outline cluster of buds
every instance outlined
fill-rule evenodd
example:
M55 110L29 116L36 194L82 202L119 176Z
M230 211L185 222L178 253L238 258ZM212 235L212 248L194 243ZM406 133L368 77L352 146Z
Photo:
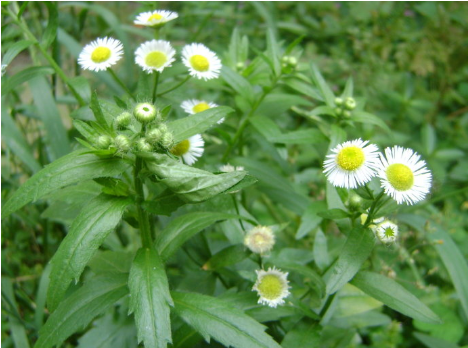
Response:
M334 101L336 105L335 110L336 115L346 117L344 118L349 118L351 117L351 113L356 107L356 102L354 98L350 97L349 97L345 99L338 97L337 96Z
M282 71L287 74L292 73L295 69L298 63L298 61L296 57L292 56L283 56L281 60Z

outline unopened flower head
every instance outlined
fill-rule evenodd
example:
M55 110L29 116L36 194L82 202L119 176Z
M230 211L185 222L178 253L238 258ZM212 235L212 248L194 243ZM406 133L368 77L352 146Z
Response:
M376 145L367 143L369 142L358 139L351 141L348 141L339 145L331 150L332 154L328 155L324 163L324 171L329 182L335 186L347 188L355 188L370 181L375 174L375 170L378 165L378 149Z
M171 46L170 42L162 40L153 40L142 43L135 52L135 61L142 69L148 73L151 73L155 71L162 72L166 67L170 67L175 60L174 56L176 52Z
M219 170L222 172L226 172L243 171L244 169L244 167L242 166L233 166L229 164L227 164L219 167Z
M182 51L182 59L185 66L189 68L190 75L191 75L197 78L206 80L215 78L219 77L220 72L222 65L220 60L215 53L210 50L202 44L197 43L193 43L185 46Z
M377 225L374 231L377 236L382 242L387 243L395 242L398 235L398 226L390 221L389 220L385 220Z
M425 161L420 160L420 156L411 149L406 149L395 145L394 148L385 148L385 156L380 153L380 165L378 169L378 176L381 180L381 186L387 195L391 196L399 205L405 202L411 205L424 199L429 192L431 187L432 176L430 171L426 167Z
M97 71L105 70L114 65L120 60L123 54L123 47L120 41L112 38L104 37L106 38L99 38L85 46L78 57L78 62L83 69Z
M289 288L287 277L288 273L281 272L273 267L268 269L268 271L260 270L256 270L257 276L257 280L252 290L257 292L260 297L258 303L267 305L274 308L285 303L284 298L288 297L290 293Z
M158 114L158 112L156 108L153 104L147 103L140 103L135 106L133 113L135 117L139 122L144 123L148 123L153 121L157 118Z
M137 146L138 150L144 152L148 152L152 151L152 146L148 143L147 139L143 138L140 138L137 142Z
M114 144L117 149L122 152L127 152L130 148L130 141L128 137L124 135L117 135L114 140Z
M115 123L118 129L123 129L127 128L130 124L132 119L132 115L128 112L126 111L124 112L123 112L115 118Z
M158 27L163 25L167 22L172 20L178 18L178 13L165 10L156 10L154 11L140 13L135 20L134 24L138 25L154 27Z
M248 248L254 253L263 254L269 252L273 247L275 243L275 237L270 227L264 226L257 226L248 231L244 239L244 245Z
M191 165L195 163L202 155L204 151L204 141L200 134L197 134L187 139L182 141L177 144L170 150L172 154L183 158L183 160L187 165Z

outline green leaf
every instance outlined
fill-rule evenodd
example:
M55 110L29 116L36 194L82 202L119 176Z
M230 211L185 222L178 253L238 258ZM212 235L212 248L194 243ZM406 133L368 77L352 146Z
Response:
M378 117L368 112L355 110L354 112L353 110L350 120L356 122L368 124L373 124L378 126L385 131L389 133L391 132L390 128L386 125L384 121Z
M280 348L280 345L264 332L265 327L241 311L235 308L230 304L213 297L192 293L171 292L175 307L175 312L186 322L200 333L208 343L212 337L227 347L231 346L235 348Z
M131 200L108 196L102 194L88 203L74 221L67 235L60 245L59 248L51 261L52 265L47 301L50 310L55 310L62 299L69 285L73 279L78 279L86 266L109 233L114 230L117 225L120 221L123 213L126 208L131 202Z
M431 155L433 153L436 146L436 134L434 128L430 124L426 123L422 126L421 132L422 134L422 140L424 147L425 152L427 155Z
M324 275L324 279L327 285L327 293L332 294L339 290L348 282L352 279L369 256L374 246L375 240L374 234L369 229L361 227L356 227L350 231L345 244L339 255L337 260Z
M237 171L226 173L216 175L181 163L164 155L154 153L145 157L148 169L159 177L161 183L165 184L171 191L178 194L178 197L187 202L200 202L206 200L224 192L242 180L247 173L243 171Z
M275 38L275 34L273 29L272 28L268 28L267 35L267 55L269 59L271 59L273 67L273 72L275 76L279 76L281 72L280 53L279 51L280 49L278 44L278 40Z
M73 124L77 131L87 140L91 143L94 143L97 137L101 134L97 131L86 122L80 120L74 119Z
M413 332L413 335L426 346L429 348L459 348L459 346L458 345L448 341L438 338L437 338L417 332Z
M220 106L205 110L205 111L194 114L178 120L167 123L168 129L172 132L176 143L184 140L196 134L202 133L214 125L225 116L234 111L232 108L224 106Z
M24 83L36 77L46 75L50 75L54 73L54 71L51 67L45 66L34 66L25 69L17 73L13 76L6 80L6 83L3 83L3 77L2 80L2 89L1 94L2 96L6 95L19 86Z
M353 97L353 88L354 90L353 78L351 77L347 80L344 91L343 92L341 97L344 99L348 98L349 97Z
M129 273L132 262L134 258L134 253L130 252L116 251L106 250L104 251L98 251L96 254L88 264L91 270L96 274L103 273L103 274L110 273Z
M187 203L180 198L179 198L177 194L168 189L163 191L160 195L153 199L147 201L143 203L143 208L147 211L154 214L158 215L162 215L169 216L180 207Z
M293 326L292 330L288 331L280 345L284 348L314 347L318 347L320 342L320 327L316 324L305 324L301 323L297 326Z
M463 324L456 313L451 309L445 306L441 303L436 303L431 305L430 309L440 318L441 322L436 324L432 323L423 322L418 320L413 320L413 326L417 329L424 332L428 333L433 337L442 339L450 342L457 343L462 338L464 334L465 328Z
M40 329L43 325L44 315L46 312L46 306L47 290L49 286L50 280L49 278L52 266L51 268L50 262L44 269L41 276L39 283L35 300L36 306L34 318L34 322L37 329Z
M35 348L47 348L61 344L65 340L73 334L87 326L95 317L104 312L120 299L128 294L127 281L127 275L117 274L110 274L105 276L96 277L92 279L62 302L55 312L53 312L46 323L39 332L39 338L34 347Z
M395 281L380 274L362 271L357 274L352 281L351 284L357 287L370 296L380 301L389 307L405 315L418 320L431 323L440 323L438 316L434 313L423 303L415 296Z
M21 40L17 42L16 42L10 46L9 47L8 51L6 52L2 58L2 65L9 65L17 55L30 46L35 42L28 40Z
M331 108L335 107L335 101L334 103L335 96L331 89L330 88L325 81L323 77L317 67L313 62L311 65L311 76L314 83L319 90L324 99L327 106L331 107Z
M212 212L192 212L178 217L173 220L158 234L156 244L160 255L163 261L165 261L176 252L178 248L190 238L209 226L218 221L234 218L239 218L239 216L231 214Z
M45 2L49 13L48 24L46 28L42 37L41 44L44 48L48 48L52 44L55 39L57 34L57 30L59 22L58 18L57 3L53 2Z
M221 77L225 80L227 84L231 86L234 90L236 92L247 100L251 104L253 103L254 93L251 84L242 76L228 67L223 65L221 72Z
M82 76L77 76L68 80L68 82L76 91L86 103L90 103L91 97L91 88L89 82L89 81L86 77Z
M324 234L321 229L318 229L315 236L313 248L314 260L315 263L320 270L323 270L330 265L330 260L328 252L327 240Z
M332 220L339 219L348 218L349 216L349 214L345 211L341 209L335 209L337 208L334 209L326 210L318 212L317 215L323 218Z
M288 79L284 79L284 83L289 87L293 89L301 94L319 101L324 101L323 97L321 96L319 91L316 88L312 87L311 83L309 82L305 82L302 80L295 78L286 78Z
M233 193L238 192L238 191L253 185L258 182L257 178L254 177L250 175L246 174L243 179L236 184L225 191L222 193Z
M129 281L128 285L130 290L130 309L134 313L138 335L138 342L143 341L146 348L166 347L168 343L172 343L171 334L170 308L173 304L169 291L169 287L166 272L157 251L153 249L143 248L138 251L130 271Z
M233 265L242 261L249 256L244 245L239 244L237 245L233 245L224 249L223 249L210 258L203 266L202 269L207 270L216 270L221 269L225 267Z
M108 129L109 127L105 117L104 116L100 103L98 99L97 92L93 90L91 97L91 102L89 106L93 113L96 119L97 123L104 127L104 129Z
M6 217L23 206L65 186L82 181L100 177L117 175L125 171L128 166L122 159L116 158L100 158L93 154L85 153L89 150L77 150L55 161L37 173L22 185L5 204L2 210L2 219Z
M336 117L336 115L335 110L331 107L325 105L321 105L313 109L309 112L309 116L313 116L326 115L334 117Z
M326 206L325 202L321 201L316 201L318 202L313 202L309 205L304 213L301 218L301 222L295 236L296 239L301 239L310 232L315 229L322 220L322 218L317 214L321 211L325 210Z

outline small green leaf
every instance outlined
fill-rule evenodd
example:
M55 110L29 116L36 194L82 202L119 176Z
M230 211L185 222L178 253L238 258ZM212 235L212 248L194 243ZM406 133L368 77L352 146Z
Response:
M157 215L162 215L169 216L180 207L186 204L186 202L179 198L177 194L168 189L163 191L160 195L153 199L147 201L143 203L143 208L147 211Z
M353 97L353 88L354 90L353 78L351 77L347 80L344 91L343 92L341 97L344 99L349 97Z
M73 279L78 279L89 261L110 232L115 229L116 225L120 222L123 213L126 208L131 202L131 200L104 195L100 195L89 202L73 222L69 232L61 244L51 261L52 265L47 301L50 310L55 310L62 299L69 285Z
M322 220L318 213L326 209L326 203L322 201L316 201L318 202L313 202L309 205L304 213L301 218L301 222L295 236L296 239L301 239L310 232L315 229Z
M91 88L89 82L89 80L83 76L77 76L68 80L68 82L76 91L86 103L89 103L91 99Z
M325 81L323 77L317 67L313 62L311 65L311 76L314 83L321 93L327 105L328 106L332 108L335 107L335 101L334 103L335 96L331 89L330 88Z
M326 210L318 212L317 215L323 218L333 220L337 219L341 219L349 217L349 214L345 211L341 209L329 209L331 210Z
M440 323L438 316L434 313L415 296L398 283L391 279L379 274L371 272L366 272L362 271L355 276L351 283L370 296L380 301L389 307L405 315L418 320L431 323Z
M314 347L318 347L320 342L320 335L321 331L320 327L316 324L304 324L302 323L297 326L293 326L292 330L288 331L280 345L284 348Z
M43 47L48 48L52 44L55 39L57 34L57 30L59 22L58 18L57 3L53 2L45 2L48 9L49 14L48 23L46 28L42 37L41 44Z
M98 99L97 92L93 90L91 97L91 102L89 106L90 108L93 112L96 119L97 123L104 127L106 129L108 129L108 125L105 117L104 116L100 103Z
M73 124L77 131L91 143L95 142L97 137L101 134L97 131L86 122L76 119L74 121L73 119Z
M273 67L273 72L275 76L279 76L281 72L280 54L279 50L280 50L278 43L278 41L275 37L275 34L272 28L268 28L267 35L267 54L269 59L271 59Z
M373 124L378 126L385 131L389 133L391 132L389 127L387 126L383 120L376 116L367 112L355 110L354 112L353 110L350 120L356 122L368 124Z
M242 76L228 67L224 65L221 71L221 76L226 82L228 84L233 88L235 92L242 96L251 104L253 103L254 93L251 84Z
M167 347L167 343L172 343L171 334L170 308L173 304L169 291L169 287L166 272L157 251L153 249L143 248L138 251L130 271L129 281L128 285L130 290L130 308L134 313L138 335L138 342L143 341L146 348L154 348Z
M2 80L2 89L1 94L2 96L6 95L19 86L24 83L36 77L46 75L50 75L54 73L54 71L51 67L45 66L34 66L25 69L17 73L5 81L7 82L3 84L3 77Z
M422 127L421 131L422 135L422 140L424 147L425 152L427 155L431 155L433 153L436 146L436 134L434 128L434 127L427 123L425 123Z
M217 253L213 256L201 267L205 270L214 270L221 269L225 267L233 265L242 261L249 256L244 245L239 244L237 245L233 245L222 250Z
M110 275L96 277L89 280L86 284L76 291L60 304L56 311L50 316L46 323L39 332L39 338L34 347L35 348L49 348L60 344L73 334L87 326L95 317L104 312L120 299L128 293L127 282L127 275L117 274L108 274Z
M430 348L460 348L457 344L438 338L417 332L413 332L413 335L427 347Z
M2 59L2 65L9 65L17 55L30 46L35 42L28 40L21 40L17 42L16 42L10 46L8 50L4 55Z
M330 265L330 261L326 236L324 234L321 229L318 229L315 236L313 248L314 260L315 263L320 270L323 270Z
M171 292L175 305L174 310L181 318L200 333L208 343L212 337L227 347L242 348L280 348L280 345L264 332L265 327L230 304L213 297L192 293Z

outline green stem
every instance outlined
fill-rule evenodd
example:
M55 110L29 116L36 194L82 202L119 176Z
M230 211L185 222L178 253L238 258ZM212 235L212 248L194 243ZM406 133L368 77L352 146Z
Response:
M152 103L154 104L156 100L158 84L159 80L160 73L157 70L155 73L155 77L153 89L152 96Z
M369 210L369 213L365 222L364 226L367 227L371 224L377 211L376 209L377 205L384 194L384 193L383 189L382 192L376 197Z
M118 84L122 87L127 94L134 100L136 100L132 93L131 92L123 82L113 70L112 68L108 68L107 70Z
M143 158L137 157L135 162L134 175L134 182L136 194L136 205L142 242L143 247L148 248L152 248L152 240L149 221L148 213L143 209L142 204L144 201L144 197L143 184L139 175L141 170L143 166Z
M188 81L191 77L189 74L186 78L176 85L175 86L168 89L156 95L159 97L168 93L178 88Z

